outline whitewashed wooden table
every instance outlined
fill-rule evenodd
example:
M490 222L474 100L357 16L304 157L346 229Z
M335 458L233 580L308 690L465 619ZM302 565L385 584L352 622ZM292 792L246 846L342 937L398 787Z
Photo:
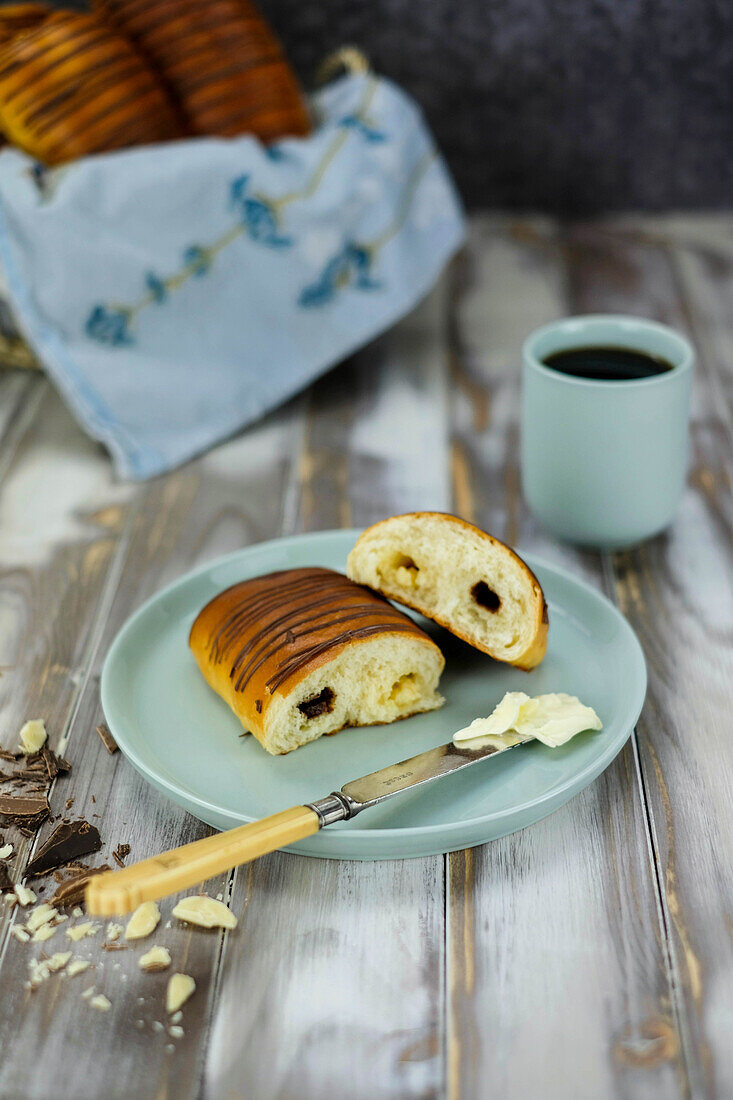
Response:
M241 921L233 934L162 926L154 941L169 944L177 968L194 975L198 990L184 1010L183 1040L154 1029L167 975L141 975L134 950L102 955L92 981L113 1002L109 1013L95 1012L79 997L85 979L51 979L33 993L23 988L31 950L8 933L16 913L0 910L0 1091L3 1100L150 1098L245 1100L424 1098L733 1097L733 520L731 426L733 394L733 217L617 219L568 227L549 220L487 215L473 220L469 246L428 301L398 327L259 425L177 472L140 486L116 482L105 454L78 430L48 382L33 372L8 371L0 378L0 743L11 748L26 717L45 717L52 747L66 735L73 772L50 792L55 812L73 795L75 812L97 823L106 842L100 861L121 841L131 843L133 860L206 834L207 828L149 789L119 753L109 756L98 739L100 669L110 641L128 615L161 586L215 555L279 534L356 524L415 507L454 510L509 541L572 569L614 599L638 630L649 663L649 693L639 728L619 758L592 786L547 820L491 845L443 857L380 863L331 862L279 853L208 884L210 893L224 892ZM528 516L518 488L518 349L531 328L561 315L598 309L659 318L686 331L697 348L690 475L684 502L672 530L632 552L610 555L576 551L550 540ZM5 828L24 860L29 842Z

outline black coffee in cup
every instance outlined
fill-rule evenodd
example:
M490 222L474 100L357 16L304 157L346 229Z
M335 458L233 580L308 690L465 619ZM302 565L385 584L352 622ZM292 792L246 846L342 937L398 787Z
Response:
M590 346L561 350L548 355L542 359L543 365L565 375L597 381L630 381L646 379L665 373L673 369L672 363L648 353L630 348L603 346Z

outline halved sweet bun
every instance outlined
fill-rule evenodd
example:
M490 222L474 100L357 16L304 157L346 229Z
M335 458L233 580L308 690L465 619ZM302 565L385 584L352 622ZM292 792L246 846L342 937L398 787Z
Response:
M375 593L330 570L319 568L292 569L242 582L217 595L199 614L190 632L190 646L208 683L232 708L245 728L253 733L270 754L283 754L344 727L386 723L440 706L443 700L436 690L445 661L438 647L412 620Z
M454 516L430 512L419 512L393 517L373 525L362 534L347 560L348 577L422 613L493 658L529 670L544 658L548 628L547 607L540 584L526 564L511 549L482 530Z

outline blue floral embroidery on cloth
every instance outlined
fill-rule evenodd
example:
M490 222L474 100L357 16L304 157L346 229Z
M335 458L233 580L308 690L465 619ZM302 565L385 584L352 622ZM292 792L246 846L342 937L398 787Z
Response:
M211 264L211 258L209 250L199 245L192 245L185 249L183 255L184 263L187 268L191 269L194 276L199 277L203 276L210 270Z
M126 345L132 343L132 338L129 332L130 313L126 308L97 305L92 311L86 323L85 329L88 335L100 342L114 346Z
M336 255L329 260L316 280L302 290L298 300L300 305L307 308L324 305L332 300L338 291L349 285L361 290L376 290L382 285L371 277L370 270L374 259L371 250L354 242L347 242Z
M272 161L276 163L283 162L292 159L291 154L276 144L274 145L265 146L265 155Z
M376 89L376 82L370 81L367 86L359 109L343 116L336 124L337 130L314 169L310 181L302 188L275 199L251 190L249 173L244 173L233 180L229 187L229 202L237 216L237 223L217 240L206 246L194 243L183 250L183 268L165 279L150 271L144 277L144 293L138 301L128 306L97 304L92 308L84 330L91 339L113 346L133 343L131 329L137 315L149 305L162 304L191 277L203 277L211 268L215 256L243 234L257 244L276 250L288 250L295 242L293 237L281 231L282 213L291 204L309 199L317 190L325 172L338 154L351 133L369 143L387 142L387 135L375 126L366 113ZM302 309L325 306L347 287L362 291L376 290L382 285L371 273L380 250L396 235L404 222L417 184L436 154L431 148L420 160L407 181L394 223L372 242L362 243L346 240L326 263L316 278L302 289L296 300ZM272 145L266 153L274 161L286 159L288 154Z
M370 143L379 143L387 140L386 135L366 120L358 113L347 115L340 119L337 125L343 128L352 130L358 133Z
M167 296L167 289L164 281L152 272L148 272L145 280L145 284L154 302L159 303L163 302Z
M248 190L249 176L244 174L232 182L230 190L231 202L240 217L241 223L250 238L259 243L276 248L289 247L292 243L292 239L278 233L278 215L272 203L262 196L250 194Z

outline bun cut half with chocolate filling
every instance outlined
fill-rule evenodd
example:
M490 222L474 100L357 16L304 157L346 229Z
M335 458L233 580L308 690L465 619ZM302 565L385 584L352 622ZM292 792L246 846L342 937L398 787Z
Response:
M445 661L437 645L409 618L376 593L326 568L298 568L245 580L220 593L201 610L191 629L189 644L207 683L226 701L243 724L272 755L283 754L344 727L386 723L441 706L444 701L436 690Z
M365 530L347 559L347 574L353 580L366 585L432 619L474 647L496 659L529 671L545 656L548 628L547 606L538 579L517 554L494 537L455 516L431 512L415 512L386 519Z

